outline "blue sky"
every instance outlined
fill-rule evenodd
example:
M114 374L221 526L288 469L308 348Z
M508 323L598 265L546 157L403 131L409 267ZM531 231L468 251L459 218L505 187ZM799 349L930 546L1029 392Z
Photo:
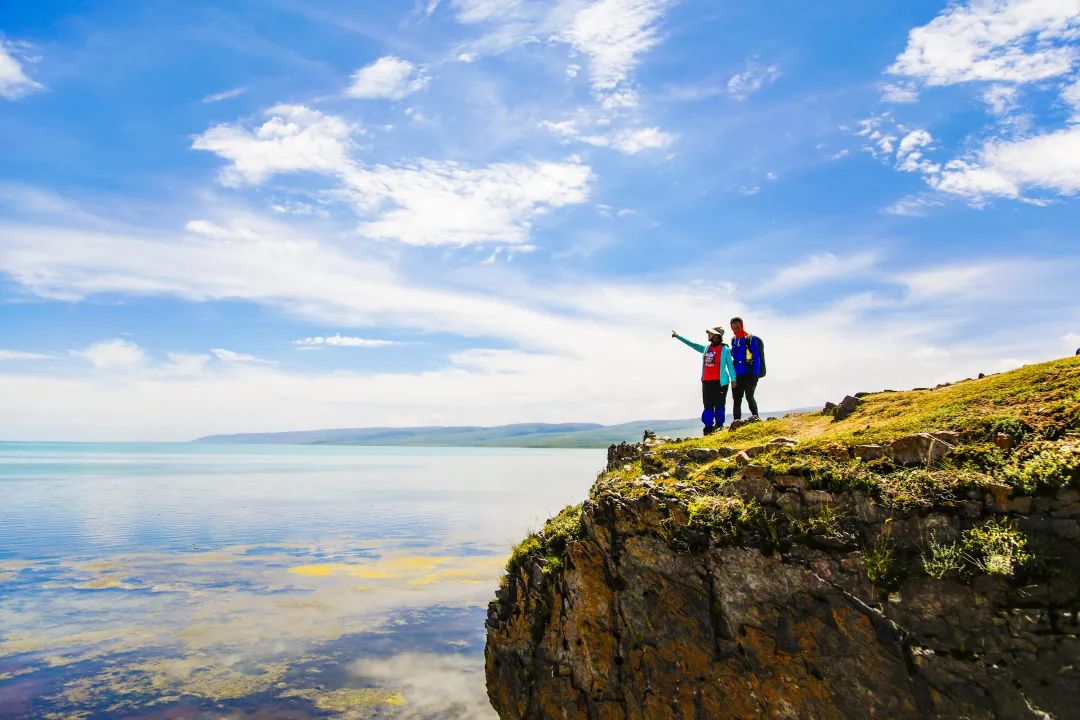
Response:
M697 414L697 357L668 337L672 327L693 338L737 313L767 342L770 372L758 394L764 408L812 406L857 390L924 385L1072 353L1079 346L1080 0L732 3L701 0L443 0L319 3L265 0L258 2L6 2L0 12L0 437L14 439L184 439L206 433L388 424L489 424L519 421L618 421Z

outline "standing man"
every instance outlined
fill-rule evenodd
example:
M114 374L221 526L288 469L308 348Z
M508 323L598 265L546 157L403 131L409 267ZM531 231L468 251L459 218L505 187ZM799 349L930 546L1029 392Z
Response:
M673 329L672 336L702 354L702 395L704 408L701 419L704 426L703 434L708 435L724 426L726 398L729 383L734 383L735 375L731 353L723 341L724 328L715 327L706 331L709 342L708 346L699 345L679 335Z
M745 394L752 419L759 419L755 393L759 378L765 375L765 364L763 343L760 338L751 335L745 331L741 317L733 317L729 323L733 334L731 352L737 381L733 395L733 419L740 420L742 413L742 399Z

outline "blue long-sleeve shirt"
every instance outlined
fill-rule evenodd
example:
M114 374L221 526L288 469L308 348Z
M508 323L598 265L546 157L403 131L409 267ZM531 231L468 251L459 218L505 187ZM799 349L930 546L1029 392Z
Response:
M706 346L695 343L685 338L680 335L676 335L676 338L693 349L702 354L702 380L705 381L705 369L708 361L707 353L711 348L714 352L717 347L721 349L719 361L719 380L722 385L728 385L736 376L731 353L727 345L713 346Z

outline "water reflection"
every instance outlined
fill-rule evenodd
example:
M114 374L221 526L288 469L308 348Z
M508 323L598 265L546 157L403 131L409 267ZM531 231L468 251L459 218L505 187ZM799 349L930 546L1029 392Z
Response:
M200 455L198 464L180 450L114 449L81 472L70 448L50 465L48 449L8 449L0 457L39 455L0 465L0 488L11 500L0 511L0 718L213 717L490 718L482 667L483 617L508 549L508 542L570 499L583 496L599 463L599 453L574 451L364 451L270 451L277 464L259 456L251 473L251 454ZM142 456L153 472L131 472ZM110 465L124 468L120 475L101 474ZM222 470L228 465L243 466L233 475Z

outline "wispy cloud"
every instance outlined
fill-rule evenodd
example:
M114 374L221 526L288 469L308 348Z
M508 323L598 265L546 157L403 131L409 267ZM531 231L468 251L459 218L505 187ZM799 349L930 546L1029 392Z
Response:
M301 349L315 349L327 347L380 348L401 344L395 341L380 339L373 339L354 336L343 336L339 333L331 336L318 336L303 338L292 343Z
M226 363L233 364L273 365L277 362L257 357L253 355L238 352L223 348L212 348L210 351L216 358Z
M672 144L676 138L675 134L666 132L657 127L622 128L603 132L592 131L582 132L573 121L562 121L558 122L543 122L540 126L560 137L599 147L611 148L628 155L632 155L648 149L663 149Z
M781 268L752 291L757 295L774 295L788 293L810 286L829 281L841 281L859 278L877 265L879 258L877 252L860 252L845 256L839 256L832 253L824 253L812 255L793 265Z
M58 358L54 355L6 349L0 349L0 361L39 360L51 360Z
M16 100L34 91L42 89L43 85L28 76L17 56L25 46L21 44L6 42L0 39L0 97L10 100Z
M775 64L767 65L750 60L742 71L734 75L728 80L726 87L728 94L736 100L744 100L761 89L777 80L781 74L779 67Z
M204 96L201 100L202 103L209 104L220 102L240 96L247 92L247 87L242 86Z

